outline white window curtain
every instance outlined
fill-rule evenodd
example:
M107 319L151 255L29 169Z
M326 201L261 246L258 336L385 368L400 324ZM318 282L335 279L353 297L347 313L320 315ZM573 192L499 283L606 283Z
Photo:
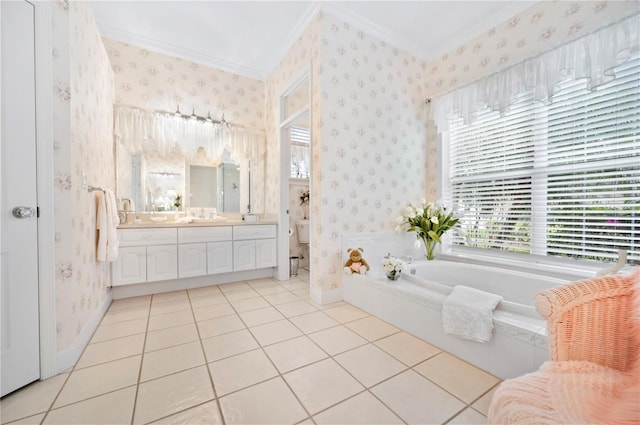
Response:
M291 160L290 169L291 167L290 177L295 178L301 178L305 179L310 177L310 131L309 129L292 126L290 130L291 154Z
M622 22L457 91L434 101L434 116L439 117L438 131L442 133L446 165L442 170L444 202L451 203L461 217L461 231L452 232L449 248L454 252L471 250L509 251L543 256L602 261L616 259L619 248L628 251L630 261L640 260L640 53L638 36L640 14ZM592 52L585 47L591 42Z
M559 82L568 79L587 79L589 89L593 90L613 78L613 68L629 59L633 51L640 46L640 13L586 36L504 70L433 100L431 112L439 131L447 131L449 117L462 117L465 123L471 123L478 112L486 108L504 113L508 110L517 95L527 91L532 91L534 99L548 104Z
M173 152L180 152L189 157L196 155L199 149L203 148L210 158L220 158L225 149L230 153L233 159L239 162L244 158L249 158L255 164L261 163L265 147L265 135L263 131L243 128L238 126L231 126L175 116L171 114L153 112L131 107L120 106L115 109L115 132L116 142L126 146L130 152L139 152L145 150L156 150L163 156Z

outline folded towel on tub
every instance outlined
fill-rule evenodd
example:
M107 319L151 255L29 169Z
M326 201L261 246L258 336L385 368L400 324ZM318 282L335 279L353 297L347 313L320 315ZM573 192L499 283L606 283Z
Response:
M493 324L493 310L504 297L465 286L459 286L455 286L447 298L443 301L442 312L443 327L446 333L457 336L481 342L487 342L492 338Z

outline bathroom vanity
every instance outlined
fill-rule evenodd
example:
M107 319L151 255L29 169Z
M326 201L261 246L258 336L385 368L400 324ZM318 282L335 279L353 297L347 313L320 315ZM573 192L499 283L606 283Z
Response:
M273 269L277 264L276 224L215 224L209 223L173 224L146 224L121 225L117 230L120 244L118 258L112 265L112 285L114 292L114 298L148 294L241 280L273 276Z

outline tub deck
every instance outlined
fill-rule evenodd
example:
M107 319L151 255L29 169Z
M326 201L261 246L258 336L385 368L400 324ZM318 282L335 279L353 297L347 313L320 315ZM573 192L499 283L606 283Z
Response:
M532 307L515 306L509 303L505 303L494 311L494 333L490 342L482 343L449 335L444 332L441 319L442 302L447 295L447 291L424 287L410 281L404 276L395 282L388 280L380 270L372 269L366 276L357 275L345 276L343 280L343 296L344 300L406 331L503 379L511 378L537 370L542 363L548 359L548 349L546 321L537 315Z

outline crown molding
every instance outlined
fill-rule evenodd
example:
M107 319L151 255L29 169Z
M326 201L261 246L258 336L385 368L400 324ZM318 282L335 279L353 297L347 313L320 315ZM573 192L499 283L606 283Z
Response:
M261 81L264 80L264 70L246 66L219 58L203 54L189 49L185 49L175 45L158 41L126 31L121 30L110 26L97 23L98 29L103 38L111 39L143 48L156 52L212 67L225 71Z
M266 66L264 67L263 80L266 80L268 77L279 64L293 45L298 39L307 29L318 12L320 11L321 7L320 2L313 0L309 5L301 17L292 28L284 42L281 45L271 56Z
M424 61L430 60L423 55L424 48L409 38L400 36L397 33L389 31L356 13L353 12L336 2L324 2L321 7L323 11L334 17L339 19L364 31L370 35L392 46L407 52Z

